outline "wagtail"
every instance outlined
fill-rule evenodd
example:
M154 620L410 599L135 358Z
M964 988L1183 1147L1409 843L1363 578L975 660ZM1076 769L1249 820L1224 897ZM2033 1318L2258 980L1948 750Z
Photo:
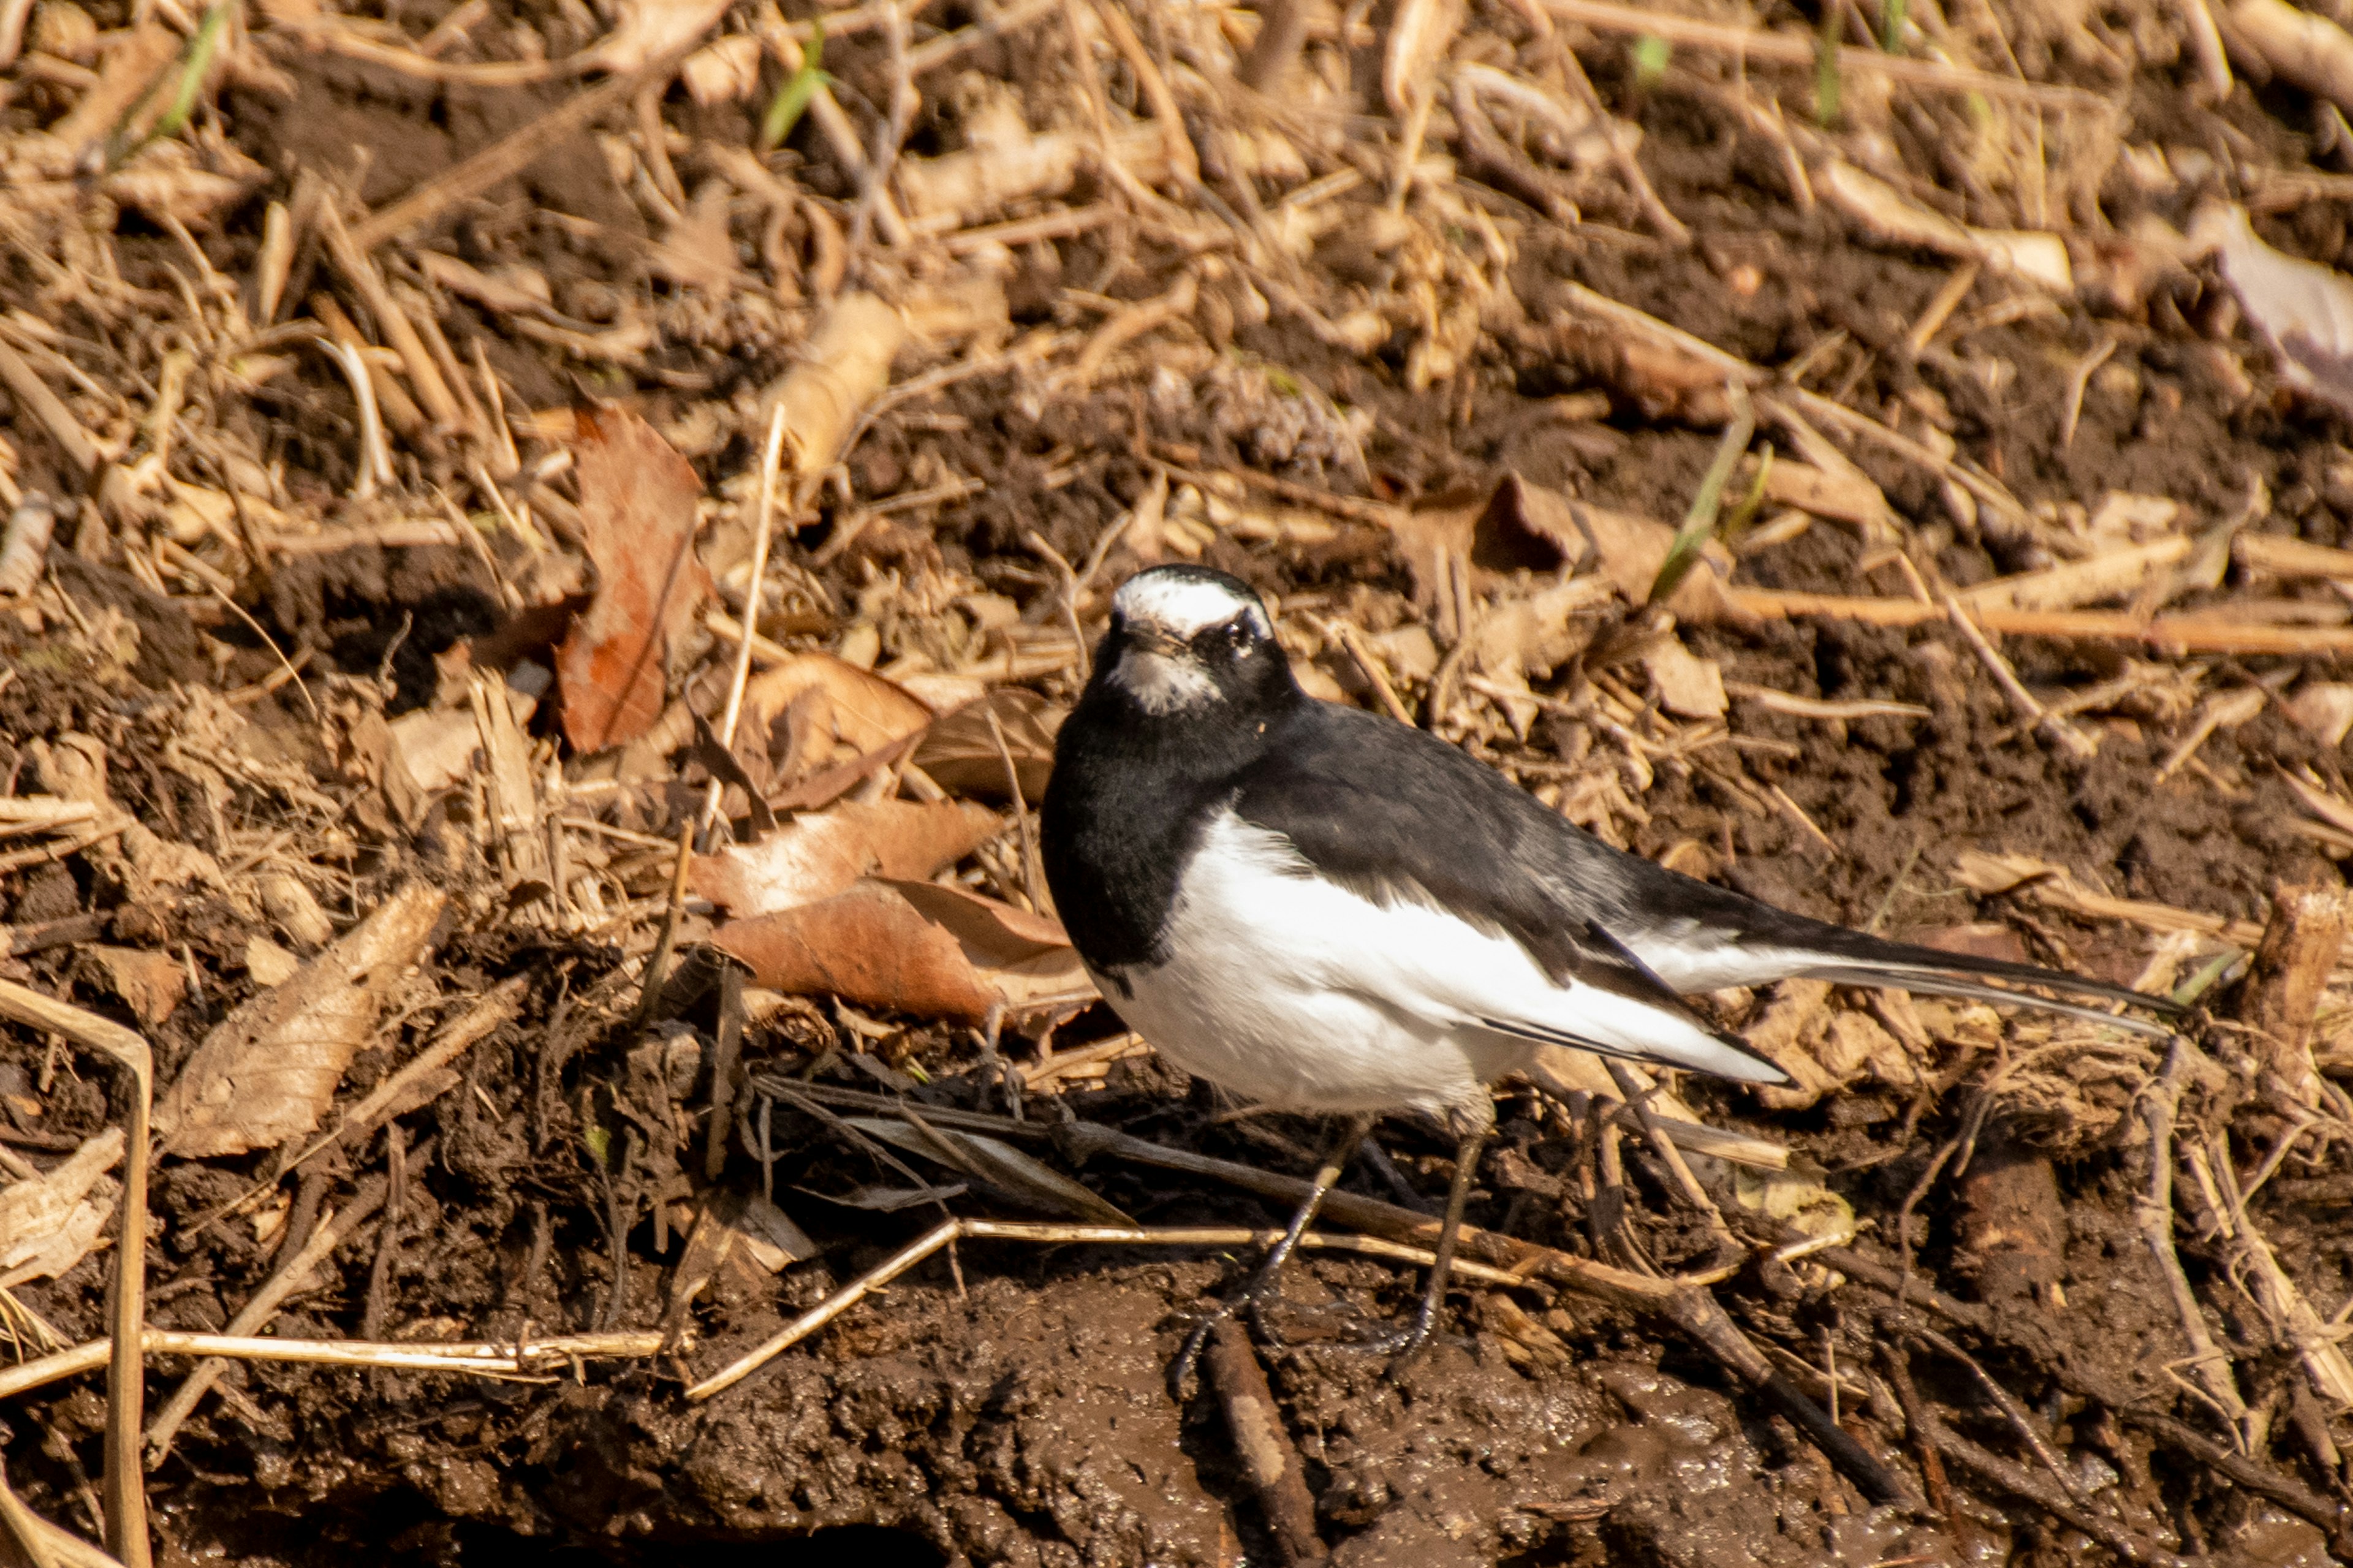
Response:
M2042 1007L2162 1037L2163 1027L2086 1005L2098 1001L2177 1015L2172 1002L2039 967L1898 943L1790 913L1609 847L1443 741L1394 720L1310 698L1295 681L1261 598L1238 578L1195 565L1166 565L1137 574L1118 589L1085 692L1060 731L1040 827L1048 884L1074 946L1112 1008L1175 1065L1267 1106L1348 1119L1282 1238L1240 1299L1256 1307L1377 1113L1410 1109L1438 1119L1460 1144L1434 1264L1411 1325L1366 1343L1403 1352L1426 1340L1441 1300L1476 1161L1495 1119L1489 1087L1551 1044L1758 1085L1787 1082L1785 1072L1699 1015L1681 994L1803 977Z

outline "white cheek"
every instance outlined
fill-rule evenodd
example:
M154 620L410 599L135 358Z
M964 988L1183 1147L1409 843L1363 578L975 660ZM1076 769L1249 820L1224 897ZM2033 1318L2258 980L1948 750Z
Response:
M1155 653L1132 650L1124 653L1110 679L1124 689L1148 712L1160 715L1214 697L1217 689L1207 674L1191 665Z

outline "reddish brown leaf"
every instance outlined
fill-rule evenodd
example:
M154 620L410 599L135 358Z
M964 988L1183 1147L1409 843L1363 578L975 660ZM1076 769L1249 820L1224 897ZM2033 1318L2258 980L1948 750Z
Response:
M996 998L951 932L927 920L893 887L867 882L822 902L731 923L713 934L713 944L750 965L757 984L790 994L830 994L860 1005L913 1014L977 1019L986 1016Z
M891 879L927 879L960 858L1000 830L1004 823L986 808L964 803L888 802L838 805L827 812L800 816L756 845L731 847L715 855L695 858L689 883L696 893L741 918L767 914L829 899L870 873Z
M758 985L789 994L829 993L857 1004L910 1013L977 1019L1000 1001L1017 1014L1084 1004L1095 991L1056 922L961 889L923 882L868 880L826 901L726 925L712 937L714 944L752 966Z
M639 416L616 408L585 408L576 412L578 432L574 448L586 547L598 574L598 591L557 652L566 735L577 750L591 752L644 734L662 713L669 652L710 589L709 577L692 552L701 484L687 463Z

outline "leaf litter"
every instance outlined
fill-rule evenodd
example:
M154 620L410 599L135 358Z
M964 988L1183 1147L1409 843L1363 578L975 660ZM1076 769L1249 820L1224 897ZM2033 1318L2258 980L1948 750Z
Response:
M423 1562L546 1539L826 1542L853 1523L975 1560L1226 1561L1314 1542L1356 1561L2034 1561L2052 1551L2298 1562L2345 1550L2346 1373L2328 1315L2353 1289L2341 1229L2353 985L2342 961L2353 465L2341 420L2343 28L2286 5L2126 8L2078 26L2035 7L1881 6L1726 20L1584 1L1202 12L1129 3L799 12L648 1L601 16L0 5L0 215L9 237L0 449L0 884L11 1024L0 1058L0 1325L21 1345L101 1364L128 1114L86 1065L152 1041L158 1083L149 1322L377 1370L206 1365L166 1406L142 1484L121 1373L103 1440L62 1362L7 1386L52 1436L6 1445L29 1505L143 1563L142 1501L173 1550L302 1562L354 1547ZM1557 1055L1501 1095L1502 1142L1473 1215L1520 1257L1397 1384L1464 1461L1434 1461L1375 1413L1388 1395L1312 1342L1324 1319L1393 1312L1410 1270L1316 1253L1256 1436L1310 1461L1305 1512L1250 1479L1232 1409L1174 1407L1157 1373L1235 1240L1133 1251L1166 1225L1264 1221L1268 1174L1305 1170L1318 1132L1183 1083L1103 1006L1045 899L1033 839L1053 744L1120 577L1172 558L1236 569L1265 591L1304 686L1433 729L1608 840L1815 914L2207 997L2211 1027L2166 1050L2080 1024L1799 983L1708 1004L1799 1083L1754 1095ZM1331 1222L1405 1237L1445 1180L1443 1141L1393 1117ZM678 1394L804 1310L833 1326L689 1430ZM564 1370L585 1387L477 1400L470 1375L421 1365ZM864 1286L947 1213L981 1226L878 1295ZM931 1412L1005 1405L1005 1464ZM1725 1487L1680 1489L1675 1433L1701 1433Z

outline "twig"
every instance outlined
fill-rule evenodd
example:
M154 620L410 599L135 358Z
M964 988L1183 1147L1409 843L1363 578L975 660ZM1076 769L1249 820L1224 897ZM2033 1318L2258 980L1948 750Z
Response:
M2344 889L2283 886L2274 890L2271 917L2253 958L2240 1017L2256 1032L2258 1057L2290 1100L2310 1107L2317 1103L2317 1077L2311 1047L2316 1013L2346 940L2348 910Z
M2218 104L2230 98L2234 84L2223 40L2207 0L2177 0L2200 67L2203 94L2208 103Z
M458 402L412 322L393 298L365 250L357 245L341 216L338 200L331 194L316 205L316 222L329 255L343 279L368 306L378 332L401 359L409 382L437 431L454 431L463 424Z
M702 1401L735 1384L896 1278L958 1239L1000 1239L1048 1245L1079 1244L1220 1247L1267 1247L1281 1239L1282 1230L1230 1227L1160 1228L976 1220L958 1217L942 1223L793 1321L774 1337L685 1390L690 1402ZM1299 1237L1300 1248L1348 1251L1424 1267L1435 1261L1431 1251L1376 1237L1334 1235L1311 1231ZM1525 1284L1518 1275L1474 1262L1457 1261L1453 1268L1459 1277L1498 1287Z
M1415 721L1391 686L1379 657L1365 639L1359 628L1345 618L1335 617L1324 624L1324 629L1343 646L1389 717L1410 727ZM1485 682L1475 682L1483 690Z
M627 1331L490 1342L367 1342L183 1331L145 1329L142 1344L147 1354L218 1357L231 1360L499 1374L527 1374L539 1366L581 1359L640 1359L663 1352L666 1336L657 1331ZM107 1364L113 1352L111 1338L92 1341L20 1365L0 1369L0 1398L13 1397Z
M1021 850L1024 889L1035 912L1045 913L1048 907L1044 900L1044 884L1038 846L1031 826L1018 773L992 700L985 699L980 703L1001 763L1012 802Z
M1984 605L1971 612L1975 623L1989 632L2067 640L2117 641L2147 646L2168 655L2196 652L2294 657L2320 657L2353 652L2353 626L2284 626L2235 621L2224 614L2180 614L2147 618L2120 612L2013 610ZM1725 590L1733 607L1749 616L1778 620L1816 616L1888 626L1909 626L1950 617L1947 607L1906 599L1865 597L1732 586Z
M2116 353L2118 339L2109 336L2072 367L2068 376L2057 445L2063 453L2070 447L2079 423L2083 403L2091 377Z
M1651 1278L1465 1225L1460 1240L1463 1254L1507 1268L1513 1280L1535 1277L1631 1311L1663 1316L1725 1368L1800 1428L1873 1501L1906 1500L1911 1490L1777 1369L1704 1289L1677 1281ZM1057 1143L1079 1163L1101 1155L1205 1177L1293 1205L1302 1201L1311 1185L1306 1180L1166 1146L1092 1123L1075 1121L1050 1130ZM1406 1244L1415 1250L1376 1254L1425 1264L1434 1256L1419 1247L1437 1239L1440 1221L1421 1213L1336 1189L1325 1195L1321 1213L1332 1222ZM897 1109L889 1100L806 1084L778 1085L778 1089L805 1102L819 1092L835 1102ZM1271 1244L1274 1233L1217 1233L1240 1239L1202 1245ZM827 1315L817 1322L802 1320L787 1333L811 1332L840 1310L829 1302L816 1310ZM902 1254L885 1266L899 1273L921 1259ZM992 1117L988 1130L1039 1131ZM1354 1239L1336 1238L1321 1244L1373 1250ZM935 1237L955 1234L986 1235L943 1226ZM926 1115L946 1122L949 1112L926 1110ZM730 1368L733 1381L752 1370ZM969 1112L955 1124L975 1125ZM886 1281L869 1277L862 1289ZM700 1386L725 1386L713 1379Z
M1915 358L1921 354L1974 286L1983 267L1977 258L1963 261L1947 279L1906 334L1904 344ZM1788 378L1794 382L1798 379L1793 374Z
M2001 1410L2019 1436L2072 1499L2081 1506L2088 1503L2078 1482L2070 1475L2050 1446L2032 1417L2017 1398L1997 1382L1976 1359L1941 1333L1924 1326L1913 1325L1905 1331L1932 1348L1967 1366L1987 1395Z
M103 1487L108 1547L127 1568L148 1568L152 1561L139 1450L144 1385L139 1336L142 1317L153 1079L152 1054L144 1038L121 1026L9 981L0 980L0 1016L56 1033L113 1059L132 1075L133 1093L126 1122L120 1237L111 1288L110 1318L115 1349L110 1353Z
M94 479L103 461L94 443L72 413L15 349L0 341L0 380L5 380L13 397L36 418L86 482Z
M2225 1448L2188 1425L2162 1413L2128 1385L2113 1384L2081 1368L2080 1361L2029 1342L2038 1326L2031 1321L1958 1300L1843 1246L1824 1250L1817 1256L1822 1264L1903 1303L1924 1305L1943 1319L2031 1354L2049 1365L2063 1388L2095 1402L2241 1486L2330 1532L2337 1554L2353 1557L2353 1512L2255 1461Z
M2021 717L2031 720L2047 736L2082 761L2096 756L2097 748L2063 720L2050 714L2022 685L2006 659L1995 649L1953 594L1948 591L1943 598L1951 621L1962 633Z
M670 954L674 949L677 931L682 913L687 883L693 856L694 826L691 818L680 830L674 872L663 923L654 950L648 959L642 991L633 1022L638 1029L646 1027L660 997Z
M360 462L351 494L354 501L373 499L379 484L393 484L395 474L368 365L356 348L327 335L309 340L336 361L352 386L360 416Z
M1096 14L1113 44L1134 71L1159 130L1171 170L1182 184L1193 187L1200 183L1198 155L1186 129L1178 105L1159 66L1136 32L1118 0L1096 0ZM1269 16L1266 26L1272 26L1274 18ZM1261 43L1266 38L1262 26Z
M1650 1091L1637 1083L1629 1066L1614 1058L1605 1058L1604 1064L1637 1119L1651 1148L1669 1167L1684 1198L1705 1216L1722 1254L1736 1258L1745 1252L1716 1205L1701 1185L1686 1160L1665 1132L1650 1103Z
M717 735L722 751L732 749L740 719L753 660L757 622L765 594L765 580L773 533L775 508L788 409L784 400L778 399L772 412L761 462L754 521L754 546L747 583L744 616L728 693ZM701 815L701 831L707 834L716 823L727 782L713 774Z
M2148 1133L2150 1170L2146 1191L2134 1204L2137 1228L2168 1289L2177 1317L2191 1350L2190 1371L2200 1388L2233 1424L2243 1425L2249 1411L2234 1382L2230 1360L2213 1341L2174 1246L2172 1182L2174 1125L2188 1077L2204 1058L2192 1043L2177 1036L2158 1078L2142 1093L2140 1110Z
M808 102L808 112L834 154L850 174L863 177L868 161L855 127L828 86L820 84ZM905 246L910 237L907 226L887 189L876 184L873 190L873 223L888 246ZM775 33L769 37L786 72L798 72L803 68L805 54L797 39Z
M1278 1552L1285 1567L1327 1560L1330 1551L1315 1529L1315 1501L1304 1480L1301 1458L1284 1428L1268 1381L1242 1324L1228 1316L1213 1327L1204 1360L1207 1373Z
M1553 52L1571 87L1597 118L1599 129L1623 179L1651 221L1671 246L1686 250L1693 243L1692 232L1663 203L1621 133L1621 124L1602 101L1573 50L1560 47Z

